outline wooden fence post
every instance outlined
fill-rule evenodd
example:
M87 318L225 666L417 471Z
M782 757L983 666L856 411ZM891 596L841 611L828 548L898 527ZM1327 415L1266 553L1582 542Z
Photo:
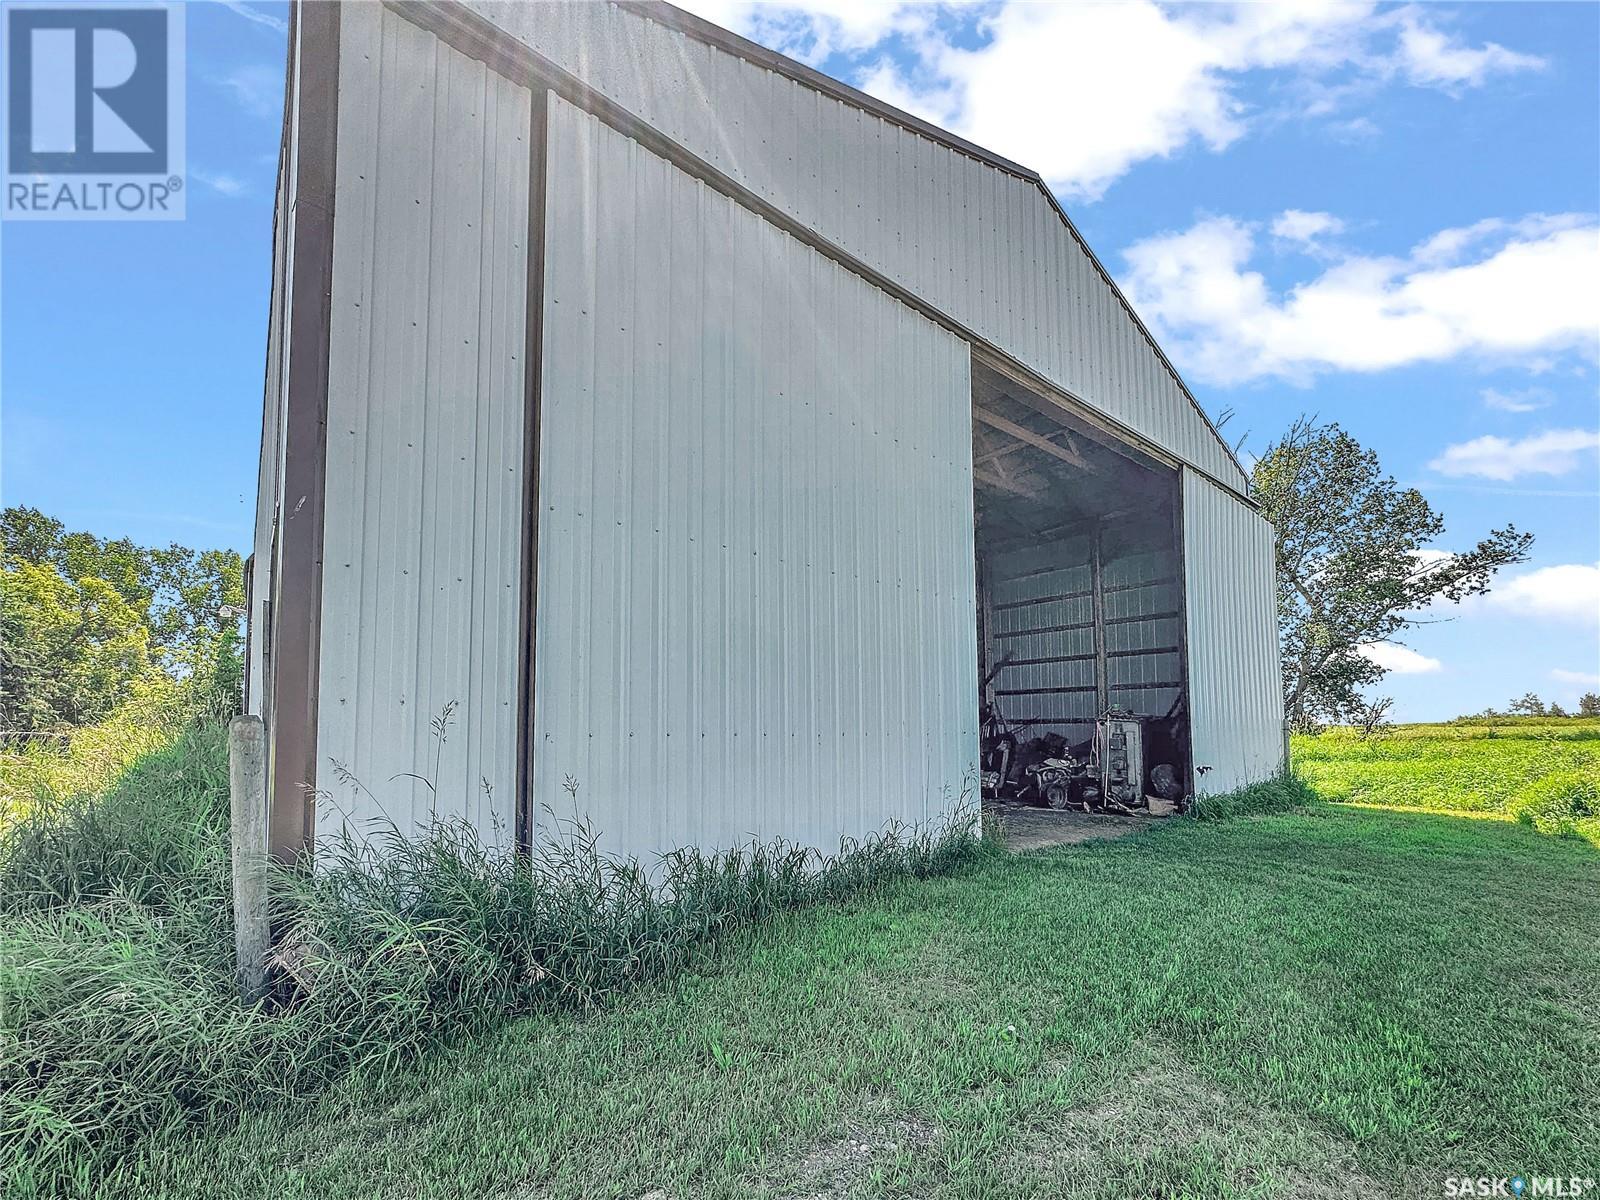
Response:
M233 900L236 953L236 981L242 1000L253 1004L265 991L265 963L269 942L265 732L259 716L247 715L234 718L229 726L230 802Z

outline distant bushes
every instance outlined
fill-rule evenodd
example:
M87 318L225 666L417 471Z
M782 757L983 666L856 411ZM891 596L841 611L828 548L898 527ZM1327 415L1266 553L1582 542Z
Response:
M208 722L188 726L175 735L161 730L154 749L140 757L99 797L71 793L40 798L40 803L0 830L0 913L69 906L118 899L146 905L165 903L203 876L227 870L227 758L225 726Z
M799 906L860 895L901 877L930 877L985 854L969 812L929 830L894 827L828 855L782 843L749 846L718 855L683 850L663 857L655 870L604 856L585 827L543 847L533 861L486 849L467 826L440 822L419 839L324 847L325 869L276 878L276 916L282 935L269 969L270 997L246 1008L234 998L223 732L206 725L141 763L101 799L75 801L25 819L0 836L0 1110L0 1174L18 1195L87 1191L106 1156L134 1137L189 1121L219 1117L262 1097L299 1095L356 1066L396 1062L443 1038L489 1027L511 1014L597 1005L620 989L671 972L733 931Z

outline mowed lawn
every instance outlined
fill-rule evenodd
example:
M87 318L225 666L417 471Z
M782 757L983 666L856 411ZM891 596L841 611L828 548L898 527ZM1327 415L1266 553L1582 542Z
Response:
M1600 1174L1600 852L1581 840L1548 837L1513 822L1319 805L1294 812L1213 823L1177 822L1128 839L1011 856L935 882L903 884L869 901L792 915L735 943L691 975L622 996L606 1012L526 1020L398 1071L352 1077L301 1109L256 1111L234 1126L148 1144L106 1186L106 1194L187 1197L688 1197L1441 1196L1447 1175Z

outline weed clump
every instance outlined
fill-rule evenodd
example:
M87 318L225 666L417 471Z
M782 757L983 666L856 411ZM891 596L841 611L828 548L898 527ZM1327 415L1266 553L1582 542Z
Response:
M1600 831L1600 768L1591 765L1587 767L1570 767L1552 772L1534 781L1518 792L1506 807L1516 820L1545 834L1560 836L1582 836L1586 830Z
M1316 798L1315 793L1298 775L1287 772L1273 778L1246 786L1227 793L1199 796L1192 803L1188 813L1197 820L1213 820L1286 811Z

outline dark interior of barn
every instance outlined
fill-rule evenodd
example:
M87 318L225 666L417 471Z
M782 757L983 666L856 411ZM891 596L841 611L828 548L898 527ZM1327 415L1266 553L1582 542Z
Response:
M982 775L984 799L1091 813L1167 815L1183 810L1192 791L1185 671L1184 616L1177 473L1103 429L1095 428L995 370L973 363L973 418Z

